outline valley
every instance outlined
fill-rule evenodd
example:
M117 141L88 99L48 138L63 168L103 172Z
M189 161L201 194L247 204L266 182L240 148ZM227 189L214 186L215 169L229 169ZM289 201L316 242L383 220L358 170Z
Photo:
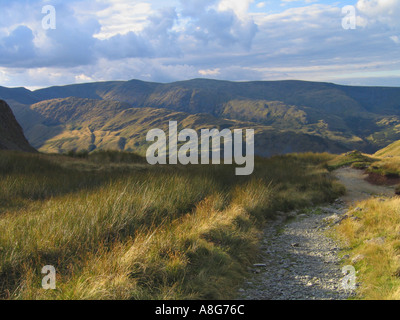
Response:
M235 82L200 79L171 83L153 83L134 80L80 84L36 90L0 88L0 97L9 103L31 144L42 152L63 153L73 150L85 150L89 151L107 149L136 152L144 155L148 145L145 140L145 133L154 128L166 129L170 120L177 121L180 127L198 131L202 128L235 129L250 128L255 130L256 138L255 153L261 156L268 156L306 151L340 153L357 149L370 154L400 139L400 88L342 86L326 83L295 81L277 81Z

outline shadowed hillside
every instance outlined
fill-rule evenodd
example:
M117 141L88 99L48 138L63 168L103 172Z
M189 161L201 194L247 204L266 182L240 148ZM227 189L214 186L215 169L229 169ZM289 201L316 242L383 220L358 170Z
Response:
M74 97L124 101L138 106L161 107L176 109L180 111L189 111L213 113L217 114L222 110L222 106L229 101L237 99L244 100L248 99L253 100L281 101L287 104L312 107L318 110L338 115L355 113L367 111L383 115L394 114L400 115L400 89L396 88L353 87L334 85L336 84L299 81L269 81L247 82L235 82L201 79L191 80L166 84L156 83L151 83L135 80L124 82L106 82L72 85L60 87L52 87L35 91L35 96L42 100L58 98Z
M22 129L16 120L9 106L2 100L0 100L0 150L14 150L34 152L36 150L30 146L23 133Z

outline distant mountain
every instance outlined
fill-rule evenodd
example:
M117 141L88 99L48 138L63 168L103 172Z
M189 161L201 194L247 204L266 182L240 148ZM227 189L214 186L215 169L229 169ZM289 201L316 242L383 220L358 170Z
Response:
M0 97L6 96L17 118L23 127L30 142L41 150L65 150L65 148L80 148L86 145L72 141L89 141L90 130L104 129L105 124L116 120L122 112L135 110L134 114L128 114L136 120L130 121L126 132L151 129L157 123L157 117L174 118L179 121L192 115L198 128L210 125L219 125L244 126L255 128L259 136L260 148L255 150L259 154L272 154L299 151L322 151L339 152L358 149L369 153L373 153L393 142L400 139L400 88L338 86L334 84L298 81L276 81L234 82L203 79L191 80L165 84L145 82L137 80L89 83L47 88L31 92L25 89L0 89ZM143 135L124 134L120 132L118 138L123 136L125 149L138 149L143 143ZM89 148L105 148L111 145L103 142L94 144ZM87 127L89 131L85 133L75 129ZM115 130L111 128L108 140L115 134ZM142 128L131 128L142 123ZM126 123L124 118L120 118L121 123ZM60 148L60 141L70 141L63 143ZM98 114L92 117L93 111ZM67 137L65 130L69 130Z
M14 102L12 103L18 102L16 103L27 104L32 104L37 102L41 100L31 91L27 89L23 88L11 88L1 87L0 85L0 98L9 103Z
M269 81L247 82L236 82L202 79L191 80L166 84L145 82L137 80L114 82L105 82L71 85L60 87L52 87L35 91L34 95L42 100L58 98L76 97L94 99L114 100L128 103L137 107L148 107L163 108L192 113L207 113L219 115L223 112L225 104L233 100L239 100L243 101L250 100L280 101L286 104L312 108L320 112L339 116L368 112L381 115L400 115L400 88L366 87L359 87L341 86L329 83L325 83L298 81Z
M267 156L280 153L299 152L306 150L341 152L345 149L334 142L307 134L297 133L285 130L275 130L271 127L254 123L235 120L224 120L208 114L192 114L165 109L145 108L132 108L129 104L112 101L74 98L47 100L31 105L23 120L30 123L27 132L32 142L40 151L52 153L62 153L71 150L89 150L106 149L132 151L144 154L149 144L146 140L146 135L149 130L159 128L168 133L169 121L177 121L180 128L191 128L199 131L206 128L216 128L221 130L227 128L233 129L240 128L244 129L249 128L255 129L256 135L256 148L258 154Z
M16 120L10 108L4 100L0 100L0 150L15 150L31 152L35 152L35 149L31 147L25 137L21 127Z

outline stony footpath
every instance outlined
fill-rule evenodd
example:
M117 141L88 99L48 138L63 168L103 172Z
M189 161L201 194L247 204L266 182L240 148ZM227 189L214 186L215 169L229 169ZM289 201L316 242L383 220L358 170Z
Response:
M305 214L294 212L287 214L282 214L265 229L260 262L253 267L250 271L254 273L253 279L249 280L243 288L239 290L240 299L251 300L338 300L349 298L355 292L344 289L342 282L343 278L341 262L338 254L340 250L339 245L325 234L327 230L345 218L347 210L346 205L339 199L333 205L314 209Z
M254 276L247 281L239 291L238 298L248 300L343 300L355 295L355 290L344 289L343 283L342 262L340 256L341 246L330 238L327 234L330 229L345 219L357 219L348 209L356 202L372 196L390 196L394 194L394 188L374 186L365 181L365 176L362 171L349 168L343 168L336 171L336 177L347 187L347 194L330 205L313 208L305 212L278 213L277 219L270 222L265 229L259 262L250 269Z

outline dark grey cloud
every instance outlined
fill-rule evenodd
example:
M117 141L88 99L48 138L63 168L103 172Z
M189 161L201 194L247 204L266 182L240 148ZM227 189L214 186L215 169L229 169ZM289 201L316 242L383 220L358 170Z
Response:
M36 50L33 42L34 38L33 33L31 29L25 26L19 26L11 31L9 35L4 37L0 39L0 65L16 66L23 65L29 66L31 62L36 58Z
M37 61L40 64L44 66L64 66L68 67L73 66L90 64L94 62L97 54L96 47L97 39L92 36L99 31L101 27L97 20L91 19L83 21L79 21L70 14L63 16L58 13L57 26L57 30L49 30L46 32L48 44L44 49L39 48L41 55Z

